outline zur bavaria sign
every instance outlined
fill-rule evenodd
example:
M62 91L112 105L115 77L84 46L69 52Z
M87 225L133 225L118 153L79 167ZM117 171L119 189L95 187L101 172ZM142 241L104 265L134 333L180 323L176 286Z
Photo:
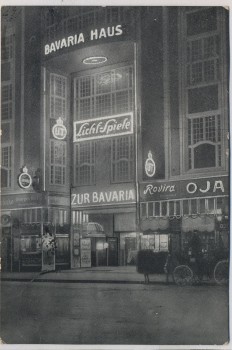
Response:
M126 114L121 114L99 118L90 119L82 121L78 121L74 122L74 130L73 141L78 142L97 139L106 138L124 135L131 134L133 133L133 113L128 113Z

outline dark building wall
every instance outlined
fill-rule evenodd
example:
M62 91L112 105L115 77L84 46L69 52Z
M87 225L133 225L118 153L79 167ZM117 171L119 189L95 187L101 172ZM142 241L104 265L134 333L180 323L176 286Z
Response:
M40 52L41 52L40 35L40 12L38 8L34 7L25 8L25 50L24 54L25 56L24 66L25 70L24 75L25 82L24 99L24 141L25 163L36 169L40 166L40 103L41 80L40 77L41 61Z
M170 131L171 135L170 160L170 175L175 176L180 174L180 139L179 116L179 85L178 66L179 62L178 53L178 7L170 7L168 15L168 61L169 67L170 105Z
M149 8L149 10L141 10L142 14L141 21L141 72L141 112L142 128L141 132L142 136L143 151L143 156L144 162L147 157L149 149L151 150L156 166L156 171L155 178L164 178L165 174L164 156L164 131L163 84L163 52L162 9L160 6L155 8ZM142 178L148 179L144 173Z
M15 114L14 147L14 185L13 185L16 189L20 189L17 182L17 176L20 172L20 168L25 164L20 164L21 156L20 158L21 151L23 154L23 142L21 142L21 130L22 108L21 99L24 95L24 91L22 91L22 79L24 79L21 74L22 60L22 52L25 50L22 46L22 26L24 25L23 20L23 8L18 13L17 19L15 23Z

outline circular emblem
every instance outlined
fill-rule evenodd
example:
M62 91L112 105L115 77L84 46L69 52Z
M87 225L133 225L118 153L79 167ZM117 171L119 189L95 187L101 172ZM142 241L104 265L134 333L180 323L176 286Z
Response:
M152 154L150 150L148 153L148 158L146 159L145 166L145 171L147 176L149 177L153 177L155 174L156 170L156 166L152 156Z
M67 134L67 129L63 124L63 120L59 117L56 122L56 123L52 128L52 133L53 137L59 140L62 140L66 138Z
M6 226L10 224L11 223L11 219L10 215L4 214L1 216L1 222L2 226Z
M32 183L32 179L30 175L29 173L28 175L28 170L25 166L23 169L23 172L19 175L18 182L20 187L26 189L30 187Z

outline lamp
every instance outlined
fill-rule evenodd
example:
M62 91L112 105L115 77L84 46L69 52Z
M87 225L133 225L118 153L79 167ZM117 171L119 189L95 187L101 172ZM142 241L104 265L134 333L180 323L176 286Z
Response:
M81 61L85 64L101 64L106 62L107 60L107 58L103 56L94 56L92 57L88 57L82 60L84 61Z

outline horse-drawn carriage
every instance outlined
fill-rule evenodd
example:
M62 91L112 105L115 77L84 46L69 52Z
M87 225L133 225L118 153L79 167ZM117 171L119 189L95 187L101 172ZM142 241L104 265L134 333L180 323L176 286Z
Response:
M182 254L178 256L170 256L170 259L174 262L170 262L170 266L169 271L166 272L168 276L168 272L172 274L173 279L176 284L181 286L186 285L198 284L202 282L204 278L208 279L213 279L218 284L227 284L229 280L229 269L228 256L225 252L216 250L214 251L201 253L196 256Z
M215 249L209 252L200 252L194 255L191 251L179 253L163 252L154 252L151 250L143 250L138 252L137 261L137 271L144 274L145 279L145 283L149 283L149 274L164 273L166 274L166 282L169 282L169 277L171 276L173 281L179 286L198 284L202 282L204 278L209 279L213 278L217 284L227 284L229 280L229 253L219 249Z

